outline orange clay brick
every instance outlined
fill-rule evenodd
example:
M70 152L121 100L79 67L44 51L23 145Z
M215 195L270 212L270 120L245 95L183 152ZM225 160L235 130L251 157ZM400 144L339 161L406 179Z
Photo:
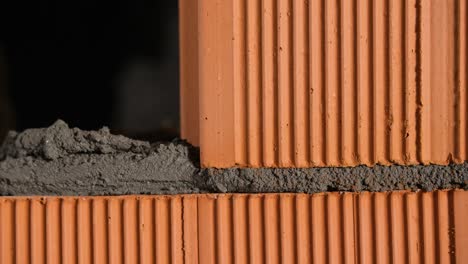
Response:
M181 0L182 114L182 136L201 148L202 167L285 167L346 166L384 164L444 164L465 162L468 153L467 90L467 12L466 1L418 0L389 1L255 0Z
M440 263L462 263L467 259L468 237L468 227L466 223L468 208L468 192L459 190L452 191L367 193L277 194L249 194L145 196L87 197L0 197L0 260L1 264L26 263L230 263Z

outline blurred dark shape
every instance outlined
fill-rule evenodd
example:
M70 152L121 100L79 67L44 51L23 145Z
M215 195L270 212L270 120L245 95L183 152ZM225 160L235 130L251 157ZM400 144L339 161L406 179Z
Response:
M130 0L113 2L101 1L35 1L31 2L5 1L0 5L0 17L1 21L0 42L4 46L8 71L8 88L16 114L16 129L21 130L32 127L47 127L59 118L74 126L84 129L97 129L105 125L116 131L132 136L151 134L157 140L159 131L173 131L170 136L164 135L164 138L175 137L178 126L178 70L177 25L177 1L163 1Z
M6 66L3 48L0 45L0 143L5 137L7 132L14 127L14 116L6 88Z

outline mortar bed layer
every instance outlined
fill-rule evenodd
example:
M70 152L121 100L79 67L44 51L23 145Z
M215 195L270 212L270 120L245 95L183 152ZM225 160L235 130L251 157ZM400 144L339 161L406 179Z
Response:
M375 192L397 190L419 190L430 191L438 189L468 188L468 163L440 166L436 165L420 166L378 166L370 167L363 166L344 168L258 168L204 169L199 167L198 149L182 141L177 141L153 144L111 134L107 127L97 131L83 131L76 128L69 128L65 122L59 120L49 128L30 129L20 133L10 132L0 150L0 195L6 196L13 195L118 195L137 194L232 193L314 193L330 191L370 191Z

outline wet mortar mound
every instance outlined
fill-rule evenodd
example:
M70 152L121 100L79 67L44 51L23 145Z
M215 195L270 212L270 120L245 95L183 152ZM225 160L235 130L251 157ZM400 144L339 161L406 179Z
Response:
M48 128L30 129L20 133L10 132L0 149L0 195L6 196L17 195L108 195L145 194L220 193L226 192L237 193L272 193L289 192L312 193L330 191L368 191L419 190L430 191L438 189L468 188L468 163L443 166L436 165L422 166L376 166L372 167L361 166L350 168L326 168L286 169L270 168L251 169L245 168L219 169L200 169L197 149L182 141L177 141L151 144L144 141L133 140L125 137L111 134L107 127L97 131L85 131L75 128L69 128L65 122L59 120Z

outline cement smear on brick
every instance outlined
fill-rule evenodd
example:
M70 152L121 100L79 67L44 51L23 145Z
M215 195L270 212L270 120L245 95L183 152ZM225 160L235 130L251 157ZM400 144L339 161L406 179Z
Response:
M136 194L168 194L216 192L250 193L291 192L312 193L330 191L358 191L427 190L459 188L468 188L468 163L445 166L387 166L339 168L279 169L274 168L250 169L241 168L223 169L199 169L198 150L182 141L151 144L147 142L134 140L122 136L112 135L106 127L98 131L83 131L76 128L69 128L64 121L58 121L48 128L26 130L22 133L10 132L0 150L0 195L113 195Z

